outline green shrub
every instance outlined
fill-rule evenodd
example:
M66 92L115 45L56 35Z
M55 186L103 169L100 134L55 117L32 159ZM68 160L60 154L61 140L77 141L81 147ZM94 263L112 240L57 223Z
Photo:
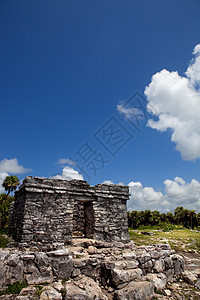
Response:
M163 293L159 290L155 289L154 291L156 294L163 295Z
M27 281L21 282L18 281L10 285L9 286L5 291L0 291L0 295L13 294L19 294L22 289L28 286L26 282Z
M0 234L0 248L6 248L8 243L8 238L5 237Z

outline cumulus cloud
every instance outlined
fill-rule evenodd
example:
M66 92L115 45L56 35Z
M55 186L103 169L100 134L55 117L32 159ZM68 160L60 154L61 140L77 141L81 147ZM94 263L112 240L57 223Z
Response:
M15 158L11 159L4 159L0 161L0 173L5 173L16 174L20 174L25 173L29 171L31 171L31 169L24 168L22 165L19 165L18 160Z
M50 177L55 179L70 180L75 179L79 180L83 180L83 176L82 175L77 172L79 171L77 171L72 168L68 166L67 166L63 168L62 175L57 175Z
M127 185L129 186L129 191L131 195L130 197L130 201L128 201L128 210L143 210L147 209L154 210L164 210L168 203L162 203L163 195L161 192L157 192L151 187L143 187L141 183L139 182L131 182Z
M165 69L153 75L151 82L145 89L145 94L147 97L148 102L147 107L148 111L159 119L157 121L152 119L148 120L148 126L159 131L167 131L169 128L172 132L170 140L176 144L176 150L180 152L183 159L186 160L194 160L200 157L200 117L199 119L200 111L200 43L194 49L193 53L194 57L189 66L186 72L186 76L182 77L176 72L170 72Z
M194 179L189 183L186 183L182 178L177 177L173 180L168 179L164 181L165 189L165 194L164 198L170 203L172 207L182 206L185 208L192 210L200 211L200 182Z
M144 209L157 210L162 212L173 211L177 206L182 206L185 208L199 212L200 210L200 182L194 179L190 183L186 183L183 179L179 177L175 177L174 180L168 179L164 181L164 193L155 191L152 187L143 187L140 182L131 182L128 184L131 196L128 202L128 209L131 210L146 210Z

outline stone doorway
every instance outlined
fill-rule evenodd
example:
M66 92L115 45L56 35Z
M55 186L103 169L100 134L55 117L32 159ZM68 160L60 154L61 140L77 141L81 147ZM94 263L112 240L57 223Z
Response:
M93 238L94 230L94 215L93 202L91 201L83 201L77 200L74 205L73 220L73 235L74 237L78 237Z
M93 202L89 201L88 202L84 202L84 216L85 220L84 225L84 236L87 238L93 238L94 230L94 217Z

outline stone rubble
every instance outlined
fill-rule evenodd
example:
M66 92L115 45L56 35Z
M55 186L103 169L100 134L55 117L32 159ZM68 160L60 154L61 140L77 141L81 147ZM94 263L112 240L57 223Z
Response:
M0 300L4 299L27 300L38 299L45 300L49 299L54 300L65 299L69 300L90 299L108 300L115 299L139 299L143 300L161 296L153 291L161 291L163 299L178 299L173 297L173 285L179 280L185 280L197 288L200 285L198 281L198 274L190 274L189 271L184 271L184 261L183 257L175 253L168 244L164 244L136 247L133 242L126 244L118 244L88 239L74 239L72 246L48 252L32 251L26 248L22 250L12 249L5 249L0 252L0 290L4 290L11 284L17 281L22 281L26 280L29 286L21 291L21 293L13 298L9 298L11 295L0 296ZM41 285L41 290L36 289L38 285Z

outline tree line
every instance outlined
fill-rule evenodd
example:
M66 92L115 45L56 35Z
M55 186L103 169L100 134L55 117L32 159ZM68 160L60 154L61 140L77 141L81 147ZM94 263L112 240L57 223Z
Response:
M192 228L192 229L200 227L200 212L198 213L197 213L193 210L184 209L183 207L177 207L174 211L174 213L169 212L167 213L161 213L158 211L152 211L148 210L140 211L133 210L132 212L128 211L128 226L134 229L138 228L140 226L150 226L159 225L165 223L176 225L180 225L186 228Z
M14 201L14 197L12 197L11 198L10 193L16 190L18 185L20 184L19 180L17 176L11 175L12 176L7 176L4 180L2 185L7 193L7 194L4 193L0 194L0 228L4 228L8 226L9 208L10 204Z

